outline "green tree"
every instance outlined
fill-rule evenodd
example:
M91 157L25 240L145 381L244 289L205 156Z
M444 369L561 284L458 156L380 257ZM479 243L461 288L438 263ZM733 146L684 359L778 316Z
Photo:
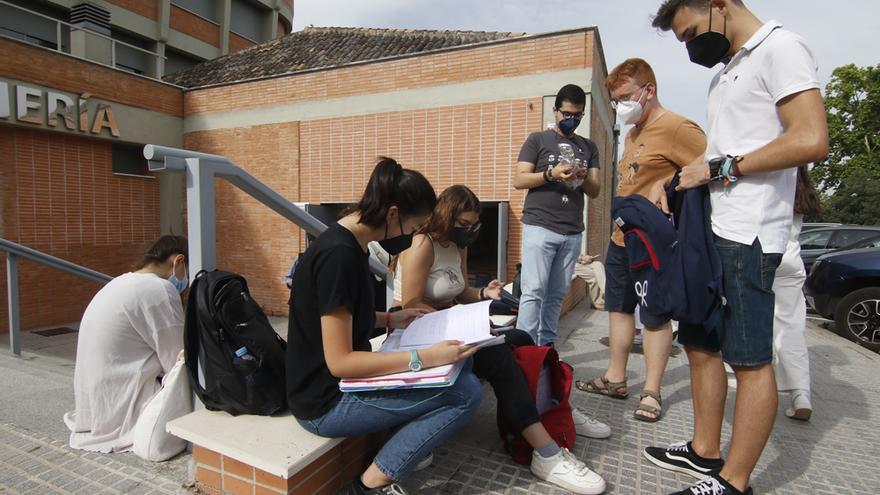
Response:
M816 220L828 222L836 222L863 225L875 225L880 224L880 175L866 167L852 169L848 175L843 178L833 195L827 196L823 201L824 210Z
M859 173L859 177L880 177L880 65L861 68L855 65L850 64L836 68L826 89L825 100L829 131L829 155L825 161L813 168L811 174L819 189L827 196L836 195L837 190L843 185L844 180L856 171L868 171L867 175Z

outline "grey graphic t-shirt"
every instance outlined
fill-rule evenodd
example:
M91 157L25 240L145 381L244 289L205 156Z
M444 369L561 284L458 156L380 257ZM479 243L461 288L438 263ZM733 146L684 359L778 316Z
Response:
M522 219L525 224L543 227L556 233L565 235L583 232L584 228L582 216L584 207L584 194L580 188L573 190L561 182L552 182L529 190L525 200ZM564 137L551 129L529 135L522 147L517 161L535 164L534 172L543 173L551 164L555 166L560 163L559 154L559 143L569 143L573 148L575 158L590 168L599 168L598 150L594 142L581 136Z

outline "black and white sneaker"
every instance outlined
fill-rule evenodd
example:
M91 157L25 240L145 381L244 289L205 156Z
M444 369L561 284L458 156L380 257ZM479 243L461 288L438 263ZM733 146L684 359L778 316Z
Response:
M744 492L740 491L731 485L724 479L717 475L713 475L684 490L670 494L671 495L753 495L753 491L751 487L747 488Z
M358 479L354 479L348 486L344 493L346 495L407 495L407 491L403 489L400 485L394 483L384 486L371 489L364 488L364 486L360 483Z
M717 474L722 468L724 464L724 459L708 459L700 457L692 450L690 442L682 442L665 448L655 447L647 447L643 452L645 457L654 464L662 468L690 475L698 479L702 479Z

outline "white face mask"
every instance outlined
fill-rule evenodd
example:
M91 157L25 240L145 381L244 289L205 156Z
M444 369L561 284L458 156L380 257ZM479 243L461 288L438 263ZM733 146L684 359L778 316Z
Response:
M623 124L630 125L637 123L642 118L644 109L643 105L640 102L642 96L646 88L644 88L640 94L638 99L634 101L624 101L618 102L616 111L617 115Z

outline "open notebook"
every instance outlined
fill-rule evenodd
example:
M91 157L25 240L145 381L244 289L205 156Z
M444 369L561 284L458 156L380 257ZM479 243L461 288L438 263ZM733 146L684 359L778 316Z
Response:
M455 306L446 310L434 312L417 319L406 330L396 329L380 347L379 352L397 352L425 348L444 340L457 340L480 347L504 343L504 337L491 335L489 323L489 301L477 303ZM455 363L426 369L416 372L409 371L367 378L346 378L339 381L339 388L344 392L416 388L448 387L454 384L464 364L463 360Z

